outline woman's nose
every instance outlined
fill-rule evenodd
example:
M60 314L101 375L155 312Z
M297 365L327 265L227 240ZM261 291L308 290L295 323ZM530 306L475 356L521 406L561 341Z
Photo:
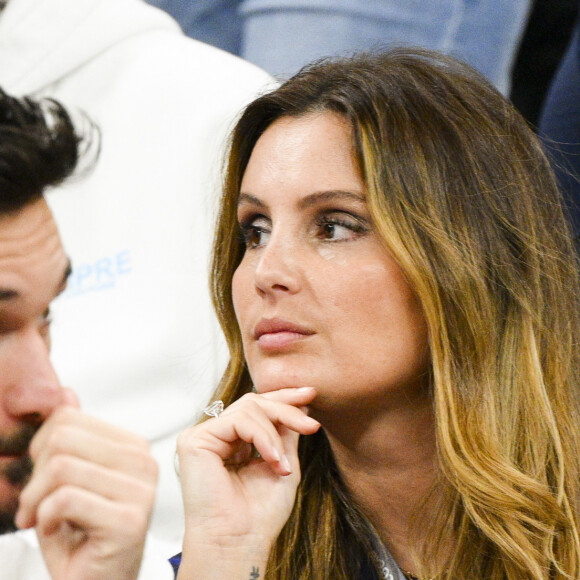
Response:
M296 244L291 242L284 237L273 234L265 247L261 250L259 259L254 274L256 287L258 291L266 294L280 292L295 293L299 291L301 278L300 257L301 253Z

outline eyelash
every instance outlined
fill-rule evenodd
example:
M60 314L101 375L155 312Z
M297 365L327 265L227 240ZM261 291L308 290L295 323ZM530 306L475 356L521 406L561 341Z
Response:
M365 234L369 228L362 224L358 218L349 215L351 219L343 219L336 217L329 217L328 214L322 214L316 217L315 224L319 227L323 227L327 225L338 226L346 228L356 234ZM345 240L335 240L338 241L347 241Z
M266 230L264 228L253 225L258 219L266 219L264 215L258 214L250 216L239 223L239 240L241 245L248 249L256 247L258 245L252 245L251 240L252 235L258 232L262 233Z
M336 210L324 213L317 216L314 223L317 227L322 228L327 225L343 227L351 231L357 235L361 235L369 231L369 227L363 224L360 219L350 214L348 219L342 219L338 217L331 217ZM241 245L248 249L252 249L260 246L260 243L252 243L252 236L270 232L267 228L254 225L258 219L267 219L263 214L253 214L242 220L239 224L239 240ZM344 239L331 240L334 243L348 241Z

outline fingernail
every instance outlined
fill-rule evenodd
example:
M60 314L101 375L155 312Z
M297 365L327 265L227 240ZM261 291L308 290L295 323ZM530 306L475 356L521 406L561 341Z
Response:
M280 462L281 459L278 451L274 446L272 449L272 453L276 462Z
M280 462L280 464L283 469L289 474L292 472L291 468L290 463L287 456L285 454L281 457Z

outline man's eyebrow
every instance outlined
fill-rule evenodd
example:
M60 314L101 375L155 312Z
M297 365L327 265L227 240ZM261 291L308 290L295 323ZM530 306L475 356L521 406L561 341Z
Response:
M18 297L19 293L15 290L11 289L6 289L0 288L0 301L7 301L12 300Z
M72 273L72 264L70 259L68 259L67 264L63 273L63 276L57 289L57 295L58 295L63 292L66 287L67 283L68 280Z
M70 260L68 260L61 279L57 287L55 296L61 294L64 290L67 284L68 279L72 273L72 265ZM0 301L9 301L17 298L21 295L17 290L8 288L0 288Z

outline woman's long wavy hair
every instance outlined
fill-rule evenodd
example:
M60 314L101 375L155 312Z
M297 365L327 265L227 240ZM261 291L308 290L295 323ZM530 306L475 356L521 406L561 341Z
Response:
M580 578L580 548L578 528L579 460L579 332L580 294L576 259L554 176L534 134L510 104L478 74L454 60L423 50L396 49L381 53L315 63L246 108L232 135L213 256L212 297L229 345L231 360L215 396L229 404L252 388L232 303L232 277L244 254L235 218L241 181L254 145L267 127L280 118L330 112L343 116L352 129L353 152L366 188L366 199L375 227L421 301L428 328L431 357L431 378L440 476L431 498L435 514L417 546L424 575L456 580L547 580ZM282 580L353 579L360 563L370 552L368 525L344 488L324 433L300 441L302 478L293 512L272 550L266 578ZM453 548L441 568L440 546L451 537Z

